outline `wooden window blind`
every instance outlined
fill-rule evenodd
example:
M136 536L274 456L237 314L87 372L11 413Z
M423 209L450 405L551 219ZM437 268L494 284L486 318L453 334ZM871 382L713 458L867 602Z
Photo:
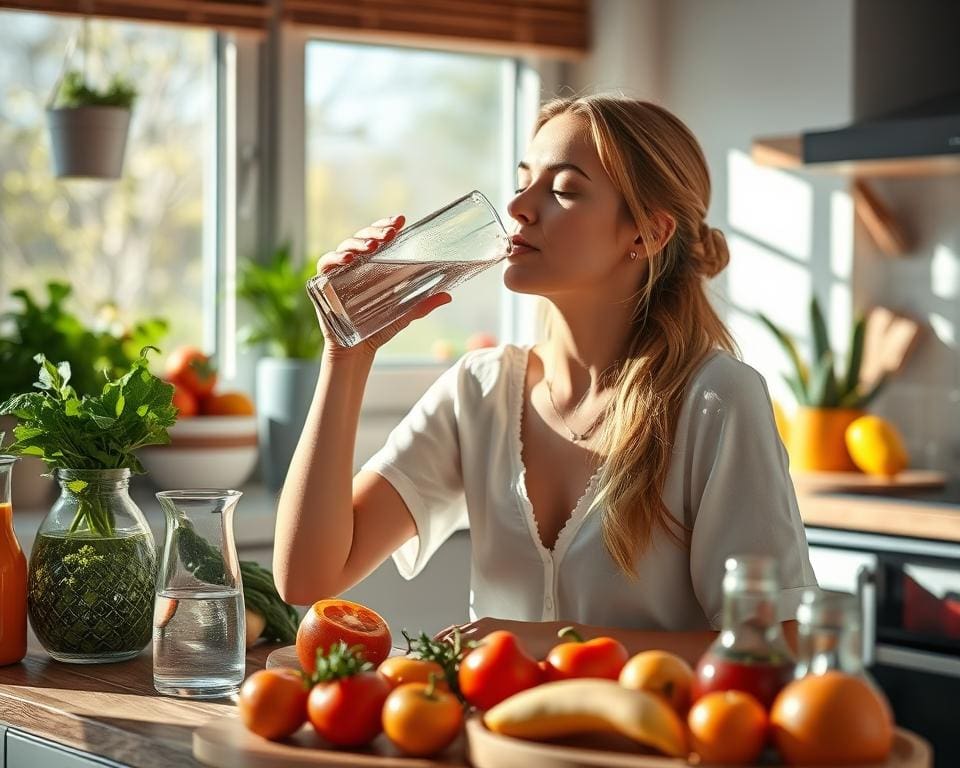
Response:
M326 36L381 42L446 47L512 55L524 53L576 59L587 53L589 38L589 0L283 0L283 15L286 21L307 26Z
M511 55L529 54L575 59L585 55L589 46L589 0L0 0L0 8L214 27L265 32L274 18L306 28L320 37L444 48Z
M16 9L36 12L65 14L164 23L185 24L237 30L266 31L272 10L270 0L0 0L0 8Z

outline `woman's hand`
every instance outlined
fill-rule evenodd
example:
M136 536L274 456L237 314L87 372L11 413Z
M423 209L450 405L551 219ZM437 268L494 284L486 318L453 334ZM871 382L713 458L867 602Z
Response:
M394 239L403 226L406 219L401 215L380 219L339 244L336 250L326 253L317 261L317 274L323 274L337 267L352 263L358 256L372 254ZM440 293L424 299L402 316L380 331L351 348L341 346L323 321L322 315L318 312L325 339L324 353L334 357L350 354L374 354L376 350L392 338L412 321L423 317L451 300L449 293Z
M538 661L545 658L551 649L560 642L557 632L568 624L557 622L526 622L485 617L476 621L461 625L453 625L439 632L434 638L438 640L452 639L454 630L459 629L463 645L470 641L478 641L491 632L498 630L510 631L518 637L523 648Z

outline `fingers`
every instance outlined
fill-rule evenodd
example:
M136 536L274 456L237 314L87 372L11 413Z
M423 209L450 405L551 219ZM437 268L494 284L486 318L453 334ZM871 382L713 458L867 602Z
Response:
M402 214L383 218L360 230L340 243L335 250L325 254L317 261L317 272L322 274L336 267L351 263L359 255L365 255L375 251L395 238L405 222L405 218Z

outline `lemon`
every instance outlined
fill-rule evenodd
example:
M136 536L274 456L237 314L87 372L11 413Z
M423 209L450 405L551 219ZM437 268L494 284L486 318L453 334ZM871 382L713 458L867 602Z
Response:
M845 440L848 451L855 464L863 471L868 474L891 477L908 467L909 458L901 435L891 423L875 415L866 415L857 419L848 426L845 433Z

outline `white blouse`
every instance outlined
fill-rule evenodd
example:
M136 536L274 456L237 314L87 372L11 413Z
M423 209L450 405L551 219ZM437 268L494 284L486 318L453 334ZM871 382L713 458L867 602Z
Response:
M543 546L526 490L520 429L529 349L508 345L466 354L434 383L362 469L379 473L400 493L415 522L418 534L392 554L400 574L408 580L416 576L439 547L456 530L469 527L471 536L470 620L485 616L526 621L563 621L620 628L682 631L721 627L723 562L732 554L773 554L781 564L780 620L793 619L803 588L816 585L785 452L777 433L766 383L757 371L724 352L713 353L692 378L678 424L663 500L673 517L693 529L689 551L658 530L636 564L637 580L622 575L602 544L600 509L591 509L599 474L594 474L551 550Z

